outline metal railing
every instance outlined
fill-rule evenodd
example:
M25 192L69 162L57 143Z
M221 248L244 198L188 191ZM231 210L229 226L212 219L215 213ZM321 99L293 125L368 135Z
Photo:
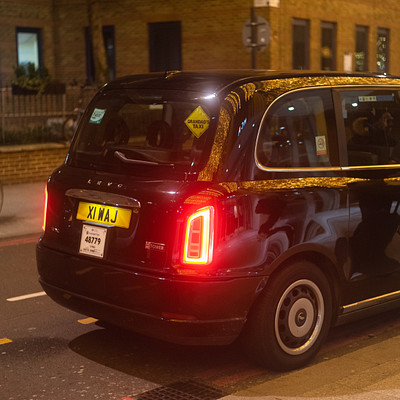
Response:
M28 129L39 127L47 128L57 126L60 131L60 139L62 135L61 127L66 118L74 113L74 109L79 106L85 107L98 89L91 87L78 88L80 87L67 88L66 93L56 94L42 94L38 95L32 94L15 94L10 86L1 88L0 103L0 145L5 143L6 135L7 132L16 132Z

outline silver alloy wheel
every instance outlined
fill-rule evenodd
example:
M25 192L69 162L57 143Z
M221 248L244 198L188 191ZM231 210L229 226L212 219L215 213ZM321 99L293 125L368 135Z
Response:
M285 290L278 303L275 315L275 332L276 338L281 349L286 353L290 355L299 355L304 353L310 349L317 339L321 331L324 318L324 300L321 291L315 283L309 280L303 279L293 283Z

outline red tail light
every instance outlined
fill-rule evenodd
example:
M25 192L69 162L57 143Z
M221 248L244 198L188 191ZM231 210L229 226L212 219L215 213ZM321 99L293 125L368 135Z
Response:
M43 220L42 227L43 231L45 231L46 225L47 210L48 200L48 195L47 186L46 184L44 198L43 215Z
M187 220L186 226L184 246L183 261L184 264L209 264L212 260L213 254L214 222L214 208L210 206L201 209L192 214Z

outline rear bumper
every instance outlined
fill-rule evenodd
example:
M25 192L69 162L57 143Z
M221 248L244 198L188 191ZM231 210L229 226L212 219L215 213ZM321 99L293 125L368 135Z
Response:
M194 345L220 345L232 343L238 336L245 322L248 311L254 301L262 277L255 277L209 280L191 280L178 277L164 277L128 271L87 257L76 257L49 249L39 243L37 247L37 261L41 284L46 293L56 302L67 308L118 326L175 343Z

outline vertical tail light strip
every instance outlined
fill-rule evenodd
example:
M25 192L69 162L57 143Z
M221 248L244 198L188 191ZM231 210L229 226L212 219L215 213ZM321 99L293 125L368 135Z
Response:
M183 264L208 264L212 261L214 240L214 208L210 206L201 209L190 215L187 221L186 226L184 246L183 259Z
M42 227L43 231L45 231L46 225L47 211L48 201L48 197L47 184L45 188L44 198L43 215L43 220Z

